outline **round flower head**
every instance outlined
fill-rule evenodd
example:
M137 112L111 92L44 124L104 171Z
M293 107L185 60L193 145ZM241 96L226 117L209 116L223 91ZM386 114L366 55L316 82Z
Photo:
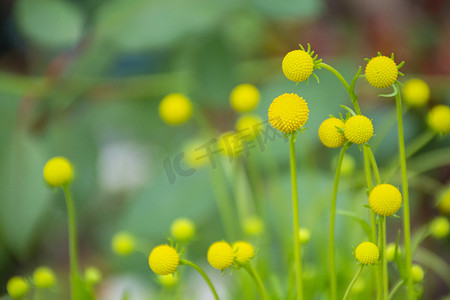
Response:
M259 116L255 115L248 114L242 116L237 120L236 125L236 129L240 136L245 139L251 140L255 138L260 133L261 125L263 121L262 120Z
M260 94L257 88L250 84L242 84L235 87L232 91L230 95L230 103L233 109L238 112L247 112L252 110L259 104L260 98Z
M341 146L345 143L345 138L344 134L338 131L338 128L344 128L344 123L342 120L332 117L322 122L322 124L320 125L318 134L321 141L326 147L332 148L336 148Z
M309 112L307 104L305 100L297 95L293 93L289 94L286 93L274 99L269 108L268 115L269 121L274 128L280 130L281 132L288 133L294 132L304 126L309 116Z
M386 257L387 261L394 261L396 252L395 251L396 245L393 243L389 243L386 248ZM400 248L401 247L397 246L397 255L398 257L401 253L400 252Z
M356 115L351 117L345 122L344 127L344 134L346 139L355 144L361 145L369 141L373 134L373 126L371 121L367 117L360 115Z
M39 267L34 271L33 276L33 281L35 285L39 288L50 288L55 284L56 278L54 273L50 268L46 267Z
M196 231L194 223L189 219L185 218L178 218L171 224L171 228L170 229L172 237L173 237L178 241L184 243L190 241L194 236Z
M114 252L114 253L121 256L125 256L131 254L135 249L135 241L134 237L130 234L126 232L120 232L113 236L111 247Z
M445 105L439 105L435 106L429 111L428 116L428 123L431 129L438 133L442 134L446 134L450 132L450 107Z
M233 243L232 248L235 254L235 260L240 264L245 264L252 259L255 255L255 250L253 246L249 243L245 241L236 241L238 242Z
M91 285L95 285L99 283L102 279L102 274L98 268L92 266L90 267L89 267L85 270L85 274L84 276L87 283Z
M51 186L56 187L60 187L64 185L68 184L72 181L73 173L73 168L70 162L66 158L62 157L54 157L47 161L44 167L43 171L43 175L46 182Z
M440 195L438 202L438 208L441 213L446 215L450 215L450 186L447 186Z
M176 250L172 247L168 245L164 244L158 246L153 249L149 256L149 265L153 272L159 275L167 275L173 273L177 268L179 264L180 258L179 260L179 255Z
M179 125L186 122L191 117L192 113L192 105L189 99L185 95L177 93L173 93L168 95L164 97L160 103L159 108L159 112L161 119L165 122L170 125Z
M170 288L174 286L178 283L178 277L175 272L171 274L165 275L158 275L158 280L161 285L167 288Z
M426 82L420 79L409 79L403 86L402 92L404 101L409 105L415 107L422 107L426 105L429 101L430 97L430 91L429 87Z
M424 278L424 272L421 266L416 264L411 266L411 274L414 282L419 283L417 282L422 282Z
M282 62L282 66L283 72L288 79L295 82L300 82L305 80L309 78L313 72L314 64L313 60L310 54L303 50L294 50L288 53L287 53Z
M300 243L302 244L306 243L310 240L311 234L310 230L306 228L300 228L299 231L299 235Z
M372 210L379 215L386 216L391 216L395 214L400 208L402 203L402 196L400 192L397 188L392 185L388 184L380 184L375 187L371 192L369 196L369 204Z
M256 216L252 216L245 219L244 218L243 225L243 229L245 233L246 234L250 236L258 236L262 234L264 230L264 223L260 218Z
M223 270L231 266L234 260L235 256L234 252L232 248L228 243L223 241L219 241L212 244L209 248L207 254L207 259L211 266L219 270Z
M24 297L27 293L29 289L29 285L28 284L23 277L16 276L9 279L6 286L8 294L14 299L19 299Z
M384 56L378 56L371 59L368 63L366 67L365 72L366 78L369 84L377 88L385 88L390 86L396 82L398 75L398 71L396 63L391 58Z
M362 264L367 265L373 264L378 261L379 257L379 251L378 247L374 244L370 242L363 242L356 248L355 252L355 256L357 260L358 261Z
M447 218L445 217L437 217L431 222L430 229L431 235L439 239L446 237L449 234L450 230L450 224Z

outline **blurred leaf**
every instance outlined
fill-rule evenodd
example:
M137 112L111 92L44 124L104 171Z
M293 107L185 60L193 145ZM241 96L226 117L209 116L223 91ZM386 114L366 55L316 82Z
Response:
M45 48L58 48L71 46L79 40L82 34L84 18L80 10L69 2L61 0L20 0L16 2L15 12L16 21L20 29L28 39Z
M300 1L290 0L270 0L266 1L252 0L253 4L260 9L270 16L283 18L290 17L309 17L318 15L322 11L324 7L323 1L317 0L304 0Z
M347 216L353 219L359 223L369 239L371 238L371 230L370 226L366 221L362 219L357 215L351 212L341 210L337 210L336 213L339 215Z

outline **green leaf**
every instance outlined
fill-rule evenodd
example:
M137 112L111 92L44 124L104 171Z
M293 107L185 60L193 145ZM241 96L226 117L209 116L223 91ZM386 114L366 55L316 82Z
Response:
M338 210L335 212L339 215L346 216L351 218L358 222L366 234L369 240L371 237L371 228L369 224L364 220L357 215L351 212L342 210Z
M80 10L70 2L59 0L35 0L31 1L27 0L16 1L15 12L16 21L19 28L24 35L33 42L44 48L61 48L71 46L78 42L82 35L84 18Z

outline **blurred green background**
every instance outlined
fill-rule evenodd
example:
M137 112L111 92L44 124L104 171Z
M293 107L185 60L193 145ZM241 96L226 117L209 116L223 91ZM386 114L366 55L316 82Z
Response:
M126 230L145 240L150 248L166 240L171 222L178 217L191 217L198 226L198 237L189 250L189 255L211 273L215 273L206 263L205 254L209 244L224 237L209 179L211 170L209 165L186 177L178 176L171 185L163 166L164 158L173 158L193 139L207 140L195 120L178 127L171 127L162 122L158 114L159 101L169 92L185 93L218 133L233 129L238 116L229 106L229 92L240 83L252 83L261 90L261 103L255 112L266 121L267 110L273 98L285 92L300 93L309 103L310 116L306 131L297 140L298 155L301 225L311 229L312 237L304 252L305 268L313 274L308 293L320 300L326 295L327 249L328 204L334 173L332 165L339 150L324 149L317 136L318 125L330 114L344 113L339 104L350 105L346 91L332 75L323 70L316 71L321 84L314 80L296 85L285 78L281 69L282 56L308 41L319 56L339 70L349 81L359 66L365 66L364 58L394 52L397 63L407 61L402 70L407 78L420 77L431 87L431 105L450 102L450 2L443 0L421 1L360 1L192 0L1 0L0 8L0 296L5 293L6 281L12 276L30 274L38 265L49 265L61 274L60 281L65 285L68 265L65 203L61 192L48 189L42 177L43 164L52 156L61 155L69 158L76 168L76 178L72 185L77 210L82 266L95 265L103 271L106 280L98 292L107 300L119 299L120 293L108 294L113 288L129 285L150 294L159 291L144 256L138 253L126 258L115 257L110 249L111 236L119 230ZM449 140L446 136L436 138L412 158L410 166L413 170L425 170L423 177L411 182L413 232L440 213L435 207L437 191L450 182ZM253 151L250 156L261 168L261 178L269 183L262 193L271 206L289 207L290 193L287 145L279 139L267 144L267 151ZM356 88L363 111L374 121L375 130L387 127L387 134L375 152L381 166L397 154L396 127L392 120L394 105L393 99L377 98L377 92L361 79ZM354 220L338 216L337 255L344 290L356 267L351 251L365 235ZM338 207L365 214L367 210L355 201L364 198L361 152L353 146L350 152L356 160L355 173L343 178ZM448 285L433 270L426 267L425 299L439 299L449 293ZM407 112L405 129L407 142L426 130L425 118L428 108ZM276 217L268 225L271 238L258 244L259 248L274 248L279 257L260 256L270 270L283 260L276 231ZM441 240L426 239L422 246L449 261L449 238ZM439 150L448 156L435 166L424 165L425 154ZM394 242L402 221L389 219L388 241ZM266 166L274 161L280 173L275 183ZM186 291L187 298L200 297L192 287ZM282 193L268 191L274 184ZM145 299L135 292L130 299ZM288 231L291 214L287 207ZM398 175L392 184L401 185Z

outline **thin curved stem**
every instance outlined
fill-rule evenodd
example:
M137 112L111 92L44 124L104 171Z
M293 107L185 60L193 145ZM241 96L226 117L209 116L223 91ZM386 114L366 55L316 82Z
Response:
M333 189L331 209L330 225L329 236L329 259L331 295L331 300L337 300L337 279L335 261L335 226L336 206L337 194L342 163L346 152L351 143L347 142L343 145L338 160L334 182Z
M254 281L257 287L259 293L261 297L261 299L266 300L268 300L269 299L265 288L262 281L260 277L256 271L250 263L248 263L243 266L246 271L247 271Z
M69 185L64 185L63 189L66 200L67 206L68 220L69 242L70 271L71 293L71 300L78 300L78 273L79 275L78 266L77 238L76 217L75 210L71 194L69 189Z
M299 236L299 219L298 202L297 179L296 163L295 148L295 143L296 135L294 132L290 137L290 164L291 174L292 196L293 213L294 245L294 255L296 275L297 297L298 300L303 300L302 279L301 256L301 252Z
M369 157L371 165L373 169L375 177L375 180L377 184L378 185L382 183L380 174L378 166L373 152L371 148L372 147L366 146L368 150L367 150L370 157Z
M364 266L362 263L361 265L353 278L348 287L344 295L343 300L346 300L353 286L357 280Z
M186 265L191 267L197 271L204 279L208 285L213 295L216 300L219 300L219 298L215 289L211 281L204 271L198 266L192 262L188 260L184 259L180 259L180 265Z
M394 297L397 292L400 288L405 282L404 280L400 280L395 286L390 293L388 297L388 300L394 299Z
M404 229L405 254L406 262L408 290L409 300L415 300L415 294L413 282L413 279L411 275L412 259L411 254L410 219L409 196L408 186L407 169L406 162L405 145L403 127L402 105L401 94L397 92L396 97L398 125L399 154L399 156L401 167L402 181L402 185L404 205L403 221Z

